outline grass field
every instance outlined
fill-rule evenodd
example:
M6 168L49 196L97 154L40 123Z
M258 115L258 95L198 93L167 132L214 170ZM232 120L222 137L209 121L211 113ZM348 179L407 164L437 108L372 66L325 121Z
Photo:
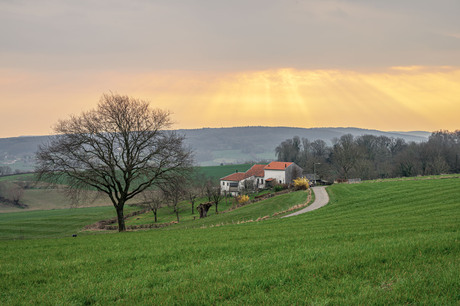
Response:
M0 214L0 240L13 239L57 238L68 237L79 232L84 227L89 224L96 222L100 220L113 218L116 214L113 206L108 206L104 207L95 207L75 208L48 210L26 211ZM139 209L140 208L127 206L124 213L128 213Z
M198 166L197 171L203 174L208 177L210 177L217 180L221 178L231 174L237 171L240 172L245 172L253 165L251 164L236 164L234 165L210 166L199 167Z
M235 204L232 198L222 200L218 207L220 213L216 215L214 206L211 207L208 213L208 218L199 219L199 213L195 210L195 214L191 214L191 206L189 202L185 201L180 205L180 223L172 227L177 228L190 228L214 226L219 226L254 220L267 216L271 216L275 213L284 211L296 205L306 203L308 196L308 192L303 191L275 196L260 202L251 203L232 211L226 212ZM154 217L152 212L147 213L129 218L126 222L127 226L132 225L137 225L149 223L154 223ZM158 223L163 223L175 221L176 217L171 208L161 208L158 214ZM205 202L208 200L202 197L201 202Z
M73 234L88 234L88 232L81 232L85 226L102 220L116 217L115 209L111 206L104 207L92 207L28 211L0 214L0 240L12 239L57 238L67 237ZM214 206L208 213L208 218L200 219L197 211L192 215L190 202L184 201L179 205L181 223L171 226L175 228L192 228L236 223L251 220L285 210L295 205L305 203L308 196L308 192L296 192L271 198L265 201L249 204L229 213L222 213L232 207L233 203L232 199L223 200L219 206L220 214L216 215ZM153 213L149 212L144 214L131 217L126 220L127 226L155 223ZM176 220L176 216L171 207L165 207L158 210L158 223L167 223ZM140 207L125 206L125 215L133 211L141 209ZM201 201L207 201L204 197Z
M74 238L2 241L0 255L0 303L5 304L170 304L176 305L193 304L404 304L457 305L460 301L459 261L460 179L437 180L395 181L349 185L335 185L327 188L332 201L324 208L296 217L241 224L231 224L231 213L214 216L225 219L225 226L186 229L172 226L165 229L102 235L85 235Z
M36 178L35 174L18 174L20 175L15 175L0 177L0 182L6 181L12 183L21 183L19 184L29 183L29 188L25 190L21 203L26 204L28 208L24 209L7 205L0 205L0 213L9 212L16 212L32 210L61 209L66 209L70 207L72 203L68 200L62 192L55 188L44 188L44 184L39 184L38 187L34 185ZM196 172L203 175L207 178L211 178L215 181L236 171L243 172L247 171L253 164L241 164L237 165L231 165L199 167L197 167ZM100 197L95 202L91 201L81 204L81 206L113 206L108 197Z

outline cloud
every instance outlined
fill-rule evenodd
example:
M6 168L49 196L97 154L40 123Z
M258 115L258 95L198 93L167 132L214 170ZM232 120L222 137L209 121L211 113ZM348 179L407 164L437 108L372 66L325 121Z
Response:
M299 69L353 69L365 67L379 67L417 65L460 65L460 44L457 38L450 36L451 42L446 36L434 33L457 33L460 21L456 13L460 8L459 1L336 1L268 0L230 1L120 1L66 1L50 0L46 1L0 1L0 66L41 70L48 69L177 70L258 70L291 67Z
M179 127L224 126L256 124L267 125L328 126L345 125L386 129L418 129L457 128L455 115L459 110L459 92L460 42L458 38L460 2L452 0L383 1L377 0L245 0L225 1L203 0L192 1L146 0L80 0L12 1L0 0L0 97L6 120L1 122L0 132L9 135L50 133L49 126L59 118L94 106L102 93L110 90L152 100L160 107L173 110Z

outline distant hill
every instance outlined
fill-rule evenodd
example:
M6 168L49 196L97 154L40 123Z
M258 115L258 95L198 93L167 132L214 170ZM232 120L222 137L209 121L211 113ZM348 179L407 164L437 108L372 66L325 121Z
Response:
M194 150L197 163L203 165L235 164L250 161L270 160L275 158L274 150L282 141L295 136L312 140L321 139L331 144L334 138L338 138L346 134L357 136L368 134L396 138L402 138L408 142L422 142L427 140L431 133L422 131L406 132L387 132L355 128L311 128L273 127L234 127L228 128L182 129L177 131L186 136L186 143ZM48 136L0 138L0 166L9 166L14 170L28 171L34 169L34 153L37 149L38 145L47 141Z
M431 133L427 132L384 132L376 130L371 130L355 128L311 128L273 127L235 127L233 128L208 128L189 130L179 130L179 132L185 134L187 138L187 143L195 150L196 160L202 165L214 165L222 163L240 163L248 161L267 160L274 159L275 155L274 150L282 141L295 136L312 140L321 139L331 144L334 138L339 138L343 135L350 134L357 136L368 134L379 136L385 136L395 138L402 138L408 142L422 142L427 140Z

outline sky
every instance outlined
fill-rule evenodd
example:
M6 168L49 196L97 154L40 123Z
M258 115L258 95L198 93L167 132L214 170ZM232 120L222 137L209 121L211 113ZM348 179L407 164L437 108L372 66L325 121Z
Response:
M102 94L112 92L150 101L151 106L171 110L175 128L227 127L236 126L353 127L391 131L460 130L460 0L187 0L0 0L0 137L53 134L53 126L58 120L95 108Z

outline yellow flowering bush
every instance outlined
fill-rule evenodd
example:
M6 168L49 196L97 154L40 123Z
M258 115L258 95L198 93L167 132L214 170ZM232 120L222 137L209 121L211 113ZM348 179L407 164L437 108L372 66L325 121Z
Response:
M237 197L237 200L238 204L243 204L248 202L249 200L249 196L247 195L241 195Z
M307 190L310 186L308 179L307 179L304 177L299 177L293 180L295 189L298 190Z

